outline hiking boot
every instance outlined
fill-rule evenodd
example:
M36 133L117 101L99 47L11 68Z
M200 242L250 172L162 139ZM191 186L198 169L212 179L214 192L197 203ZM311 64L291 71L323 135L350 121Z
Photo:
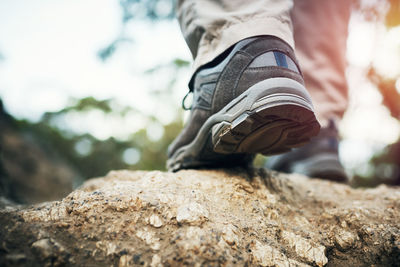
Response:
M302 147L281 155L270 157L267 162L266 167L277 171L289 173L299 173L310 177L314 177L341 182L347 182L348 178L344 168L340 162L338 152L338 131L332 120L327 128L322 128L318 136L314 138L306 145Z
M301 146L318 133L320 126L315 117L310 97L304 86L303 79L292 48L279 38L271 36L259 36L242 40L225 52L212 62L202 67L193 77L189 85L190 91L194 93L190 116L186 125L180 134L169 147L167 166L169 170L176 171L183 168L210 167L216 166L221 167L244 165L250 164L255 153L261 153L267 155L286 152L295 147Z

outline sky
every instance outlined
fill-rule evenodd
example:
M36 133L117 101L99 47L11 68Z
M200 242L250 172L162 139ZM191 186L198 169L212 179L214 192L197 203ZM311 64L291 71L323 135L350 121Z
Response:
M158 79L149 79L142 72L161 64L166 64L176 58L192 60L181 34L176 20L154 24L142 21L135 21L126 28L129 35L134 37L133 43L124 43L108 61L102 62L96 53L115 39L121 31L121 12L119 1L103 0L0 0L0 52L4 58L0 63L0 95L8 112L19 118L25 118L35 121L46 111L56 111L66 106L71 97L78 98L93 96L99 99L113 98L123 105L129 105L148 114L158 117L164 123L171 121L176 114L169 111L167 104L179 104L186 92L190 69L181 74L171 103L155 103L150 93L151 89L162 87L169 73L159 74L165 76ZM353 16L350 26L347 56L349 63L348 73L350 90L350 106L340 126L340 132L344 139L341 146L342 157L349 168L355 168L367 160L373 152L396 140L400 131L399 122L390 117L388 110L381 105L382 98L375 88L363 79L363 69L373 61L381 72L393 77L400 75L400 60L392 60L394 56L400 59L400 27L389 32L370 23L361 22L359 17ZM66 126L82 132L87 131L104 140L110 136L122 137L145 126L145 122L133 114L124 119L109 120L104 124L104 114L93 112L86 119L72 113L66 120ZM152 125L152 132L157 132L157 125ZM400 80L397 88L400 92ZM153 138L157 140L157 133Z
M101 0L72 1L54 0L39 0L35 1L19 0L0 0L0 51L6 59L0 63L0 94L8 111L17 117L38 120L44 111L56 111L66 106L70 97L81 98L87 96L93 96L99 99L114 98L123 105L129 105L146 113L158 115L164 123L172 120L174 114L170 114L152 99L148 89L154 89L154 82L143 76L143 72L159 64L165 64L176 58L190 59L190 53L185 44L176 21L154 24L137 20L126 30L134 39L132 44L128 43L121 45L108 61L102 62L96 53L116 39L121 29L121 12L119 1ZM131 123L110 120L107 126L95 122L102 114L94 113L87 124L87 121L70 118L73 127L84 130L91 129L98 138L106 138L110 135L122 136L126 132L132 132L143 126L136 117ZM176 104L180 106L180 99L186 92L187 79L179 79L182 90L177 92Z

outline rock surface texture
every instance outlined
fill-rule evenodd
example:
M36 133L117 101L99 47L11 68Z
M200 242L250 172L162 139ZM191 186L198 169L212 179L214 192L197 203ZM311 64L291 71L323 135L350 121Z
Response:
M259 169L250 173L239 170L181 171L177 173L114 171L104 178L92 179L60 201L50 202L28 207L8 206L0 211L0 266L179 266L183 265L198 266L400 266L400 189L383 186L367 190L353 189L348 186L295 175L285 175Z

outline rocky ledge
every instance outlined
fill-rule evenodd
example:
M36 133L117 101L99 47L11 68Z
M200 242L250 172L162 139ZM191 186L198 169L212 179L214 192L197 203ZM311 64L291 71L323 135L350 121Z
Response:
M239 170L180 171L176 173L129 171L114 171L103 178L92 179L60 201L48 202L28 207L7 205L0 210L0 266L167 266L185 265L194 266L233 266L397 266L400 262L400 189L383 186L372 189L353 189L345 185L294 175L285 175L260 169L250 173Z

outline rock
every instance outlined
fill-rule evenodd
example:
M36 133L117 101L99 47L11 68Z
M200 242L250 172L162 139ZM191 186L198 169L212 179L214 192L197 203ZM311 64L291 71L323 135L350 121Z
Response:
M295 250L296 254L302 258L305 261L311 264L315 263L318 266L323 266L327 264L328 260L325 255L325 247L320 245L315 245L311 244L311 242L304 238L300 236L293 233L294 232L282 231L282 238L288 243L289 247Z
M159 255L155 254L154 256L153 254L152 260L150 266L153 267L158 267L162 266L161 261L161 259Z
M200 204L195 202L192 202L179 206L177 212L176 219L178 223L187 223L193 225L200 224L205 221L208 217L209 213L206 208L205 208L201 205Z
M53 265L74 266L175 266L179 265L242 266L396 266L400 260L400 195L399 188L383 186L373 189L353 189L348 186L297 175L287 175L255 169L253 175L239 169L226 171L220 170L187 170L174 173L130 171L114 171L103 178L92 179L60 201L48 202L27 207L7 204L7 208L0 209L0 241L0 266L49 266Z
M127 255L124 255L120 257L118 266L121 267L127 267L131 265L130 260L131 257Z
M50 257L53 253L53 247L49 239L42 239L33 243L32 246L33 250L38 254L41 259L46 259Z
M5 260L7 265L12 266L17 266L23 264L26 260L26 255L21 253L17 254L9 254L5 256Z
M32 250L35 255L39 261L47 263L44 265L49 266L56 266L63 265L65 261L65 251L64 247L57 242L52 239L49 239L45 238L47 239L42 239L35 242L31 245Z
M356 235L351 232L345 230L341 228L340 227L335 235L335 241L338 247L339 248L343 251L345 251L350 248L355 244L356 239Z
M150 246L151 249L155 250L159 250L160 248L160 244L159 240L160 240L156 235L156 234L147 228L146 227L137 231L136 236L146 243L146 245Z
M154 214L152 214L149 219L149 224L157 228L161 227L162 225L163 227L163 223L162 220L158 215Z
M256 242L252 243L252 250L250 250L252 256L254 257L255 261L258 265L265 266L269 266L286 267L290 266L289 259L282 253L277 249L268 245L264 244L257 240L254 241Z
M235 246L239 245L239 239L236 232L237 231L233 225L229 224L222 230L222 236L226 243L231 246Z

